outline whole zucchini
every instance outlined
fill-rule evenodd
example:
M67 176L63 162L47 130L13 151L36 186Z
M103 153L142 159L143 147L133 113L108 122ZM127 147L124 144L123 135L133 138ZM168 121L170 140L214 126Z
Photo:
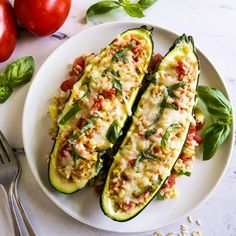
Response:
M104 189L101 198L101 207L105 214L112 219L118 221L127 221L134 217L143 210L158 192L165 181L168 177L181 152L188 134L190 125L193 118L192 114L195 103L196 91L200 72L198 59L196 53L192 37L183 35L174 42L174 43L167 54L159 64L150 84L142 96L133 118L132 124L119 150L115 156L107 177Z
M49 178L51 185L61 192L66 193L72 193L84 187L90 179L96 175L101 167L102 163L100 155L113 146L117 139L126 120L132 113L131 109L143 80L145 74L147 73L148 67L153 50L153 44L151 36L151 31L144 27L135 29L131 29L116 37L114 41L93 58L86 67L83 75L79 81L74 85L70 96L58 121L58 133L50 156L49 169Z

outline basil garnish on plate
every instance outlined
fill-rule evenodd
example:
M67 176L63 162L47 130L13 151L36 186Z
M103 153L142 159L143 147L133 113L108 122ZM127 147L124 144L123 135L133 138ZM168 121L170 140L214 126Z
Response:
M232 108L230 103L227 99L222 92L215 88L211 88L206 86L198 86L197 92L199 97L204 103L209 113L213 115L216 119L216 122L211 125L204 131L203 136L204 141L203 146L203 160L207 160L211 159L219 148L224 142L227 138L230 132L230 127L232 120Z
M14 88L21 85L25 84L30 81L34 73L35 67L35 63L33 57L29 56L25 57L23 57L19 59L8 65L4 73L0 74L0 103L4 103L8 98L11 94Z

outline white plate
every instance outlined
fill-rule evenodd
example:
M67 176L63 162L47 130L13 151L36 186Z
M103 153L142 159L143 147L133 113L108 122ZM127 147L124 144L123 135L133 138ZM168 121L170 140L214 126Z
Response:
M177 187L180 196L173 200L160 202L154 199L146 209L133 219L127 222L121 223L113 221L104 215L99 204L99 200L92 189L86 188L74 194L68 195L63 194L56 191L50 186L48 179L48 165L45 160L44 156L50 152L52 145L48 132L50 125L50 121L47 114L50 99L53 95L58 93L58 89L62 81L65 79L68 72L68 66L79 55L89 52L97 52L102 48L109 44L118 34L130 28L140 27L143 24L128 22L116 22L92 27L80 33L68 40L51 54L39 70L34 79L29 90L25 104L23 116L23 141L29 165L33 173L35 178L43 190L54 203L63 210L77 220L93 227L105 230L117 232L139 232L153 230L172 223L192 210L206 199L219 182L229 162L233 141L233 132L212 160L204 162L199 159L194 164L194 169L191 178L184 177L178 180ZM201 74L200 83L205 84L219 88L224 94L228 95L225 85L214 67L202 53L198 50L198 54L201 64ZM173 42L178 36L170 31L154 26L153 39L155 43L155 52L165 54Z

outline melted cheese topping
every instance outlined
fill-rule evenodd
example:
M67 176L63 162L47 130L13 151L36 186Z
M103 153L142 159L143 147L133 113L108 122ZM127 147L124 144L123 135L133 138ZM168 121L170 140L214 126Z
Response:
M134 30L132 35L130 33L118 38L110 45L99 54L93 57L88 65L86 66L84 74L80 81L75 84L71 93L71 96L64 109L59 120L60 129L57 138L57 142L59 142L59 148L57 156L57 171L65 178L74 182L78 182L82 179L91 179L96 173L96 167L99 157L99 152L103 151L109 148L113 145L107 138L107 133L112 123L117 120L117 131L119 133L127 117L132 115L131 108L137 93L141 85L143 77L147 70L152 51L151 41L140 34L136 34ZM78 104L79 102L79 108L75 115L64 124L60 126L60 120ZM123 56L116 58L113 57L123 50L128 47L130 48ZM135 41L135 44L131 49L130 45Z
M114 213L119 211L119 215L130 213L145 202L150 194L160 187L163 182L170 174L170 172L180 153L185 142L192 119L192 112L195 102L196 88L199 74L197 59L190 45L185 44L174 50L165 57L159 66L156 74L157 84L150 84L140 100L137 110L134 116L134 120L122 145L116 156L106 184L108 195L108 200L109 211ZM171 86L181 83L184 85L172 90L175 97L169 93ZM173 125L178 128L170 129Z

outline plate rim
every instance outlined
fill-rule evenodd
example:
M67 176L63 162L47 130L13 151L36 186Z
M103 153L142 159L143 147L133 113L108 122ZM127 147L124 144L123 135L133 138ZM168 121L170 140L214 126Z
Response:
M26 136L25 132L26 128L26 116L27 106L30 94L35 80L33 79L29 89L28 89L24 104L22 119L22 126L21 124L22 132L22 137L25 154L31 172L33 176L37 183L50 200L59 208L71 217L83 224L93 228L108 232L125 233L138 233L147 232L159 229L170 225L175 223L181 219L185 217L191 213L197 208L207 201L219 185L229 166L231 160L234 147L235 137L233 134L235 133L235 122L234 109L231 96L225 82L224 82L223 78L217 69L214 65L202 51L199 47L196 47L197 52L200 52L204 58L211 66L220 79L221 82L232 107L232 118L233 116L231 127L232 127L232 131L230 143L230 148L229 152L228 159L223 170L214 186L206 195L203 199L190 210L178 217L165 224L164 223L157 227L153 227L149 229L135 230L119 230L113 229L115 230L104 229L98 225L92 224L85 220L79 218L71 214L67 209L63 207L57 199L49 193L48 189L47 189L39 178L31 169L31 163L28 151L26 147ZM123 24L130 25L134 24L139 25L147 25L154 28L162 30L176 37L176 38L180 36L177 32L168 29L157 24L153 24L148 22L142 21L122 21L112 21L107 23L103 23L89 27L80 31L64 42L55 49L50 54L42 64L36 73L35 72L34 78L39 74L44 66L57 51L63 46L70 43L70 42L74 37L78 37L80 33L88 31L92 28L96 28L105 27L111 25L116 25Z

